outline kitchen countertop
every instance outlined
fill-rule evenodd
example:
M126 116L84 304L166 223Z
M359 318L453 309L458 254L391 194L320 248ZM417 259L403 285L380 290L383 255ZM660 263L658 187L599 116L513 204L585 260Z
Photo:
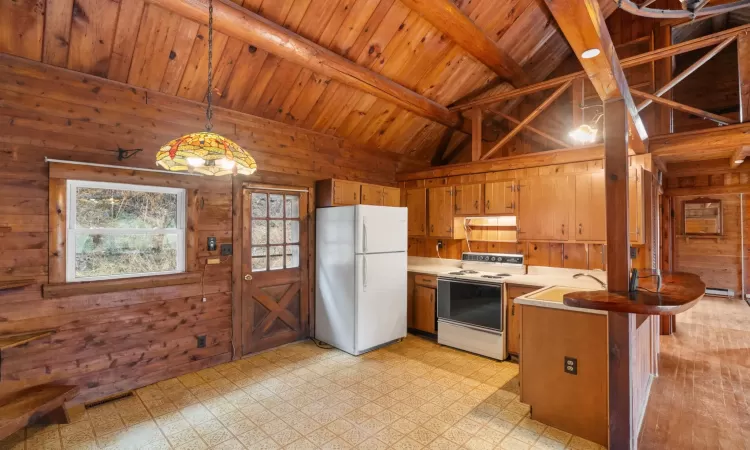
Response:
M543 288L558 286L583 289L602 290L601 285L588 277L572 278L575 273L585 273L590 274L604 281L606 280L606 272L533 266L529 266L526 274L516 274L497 280L481 280L485 282L490 282L520 285ZM418 273L438 276L447 274L460 268L462 264L460 260L414 257L408 257L408 271ZM600 314L607 312L591 309L568 306L563 303L543 300L529 299L523 296L516 299L516 303L525 305Z

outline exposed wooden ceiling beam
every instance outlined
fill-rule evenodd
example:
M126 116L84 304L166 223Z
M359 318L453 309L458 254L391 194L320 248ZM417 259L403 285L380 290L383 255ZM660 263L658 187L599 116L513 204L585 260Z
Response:
M462 124L460 116L441 105L381 75L359 65L261 16L239 6L228 0L214 0L214 27L218 31L274 54L291 62L395 104L418 115L452 128L460 128ZM195 21L206 24L208 20L208 2L204 0L147 0L151 3Z
M718 45L728 38L750 31L750 24L728 30L695 39L626 58L621 61L621 67L625 69L633 67L707 47ZM517 97L553 88L567 81L587 77L586 71L577 72L536 83L522 88L498 93L456 104L449 109L453 111L462 111L478 106L486 106Z
M448 148L453 136L455 130L451 128L446 128L442 136L441 135L441 140L431 160L431 165L435 166L442 164L443 158Z
M736 124L738 121L728 117L712 113L661 97L634 89L630 89L631 93L635 96L647 99L647 101L656 103L670 107L670 108L710 120L722 125Z
M561 148L569 148L572 146L567 143L541 130L534 127L527 123L526 129L531 132L558 145ZM512 116L511 116L500 111L490 110L490 114L494 114L516 125L520 125L521 121Z
M597 0L546 0L546 3L601 99L605 102L619 98L623 99L635 131L630 137L637 142L630 147L637 148L641 147L637 141L646 141L648 135L629 90L626 79ZM591 58L582 58L583 51L594 49L600 50L599 55Z
M517 87L529 84L530 80L517 62L494 42L450 0L401 0L406 6L419 14L458 45L501 77L510 81Z
M741 146L736 149L732 155L729 160L730 169L734 169L742 165L746 157L750 155L750 146Z
M567 90L571 83L570 80L561 86L542 103L536 108L513 129L492 147L481 159L485 161L498 151L540 114L560 96Z

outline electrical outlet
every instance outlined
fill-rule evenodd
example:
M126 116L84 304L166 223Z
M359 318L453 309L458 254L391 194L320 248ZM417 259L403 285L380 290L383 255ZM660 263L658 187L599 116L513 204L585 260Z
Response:
M631 246L630 249L630 258L632 259L636 259L637 257L637 248Z
M221 244L220 248L220 252L221 256L228 256L232 255L233 251L232 244Z
M201 335L197 336L197 348L205 348L206 346L206 335Z
M564 371L569 374L576 375L577 375L577 358L574 358L565 356L564 359L565 363L564 367Z
M438 240L437 244L438 248L438 249L442 249L443 247L443 242L442 240Z
M217 241L216 237L208 237L207 242L207 250L210 251L215 251L217 247Z

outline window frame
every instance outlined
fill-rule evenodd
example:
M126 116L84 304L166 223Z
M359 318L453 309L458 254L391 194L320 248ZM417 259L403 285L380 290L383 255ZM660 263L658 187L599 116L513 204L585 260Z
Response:
M73 283L157 276L177 274L186 272L187 262L187 200L186 189L160 186L70 179L66 179L66 210L65 237L67 244L65 267L65 283ZM166 234L177 234L177 268L171 271L157 272L147 272L89 277L75 277L76 238L81 234L92 234L93 230L105 235L141 234L145 235ZM112 228L93 229L85 228L76 228L76 209L77 205L76 192L80 187L91 188L135 191L142 192L177 194L177 207L176 228L156 228L152 229L144 228L124 228L120 229Z

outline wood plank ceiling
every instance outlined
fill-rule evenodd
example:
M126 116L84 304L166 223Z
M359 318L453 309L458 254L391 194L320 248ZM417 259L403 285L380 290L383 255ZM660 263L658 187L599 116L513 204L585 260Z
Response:
M142 0L0 0L0 51L200 102L206 93L207 27ZM219 106L342 137L363 148L375 148L429 160L437 147L445 127L374 96L331 79L271 54L253 45L217 32L214 40L215 90ZM239 5L404 86L440 104L446 106L496 80L497 75L466 52L419 15L397 0L232 0ZM457 0L455 5L521 66L531 82L543 80L570 54L570 48L541 0ZM599 0L605 16L616 8L611 0Z

